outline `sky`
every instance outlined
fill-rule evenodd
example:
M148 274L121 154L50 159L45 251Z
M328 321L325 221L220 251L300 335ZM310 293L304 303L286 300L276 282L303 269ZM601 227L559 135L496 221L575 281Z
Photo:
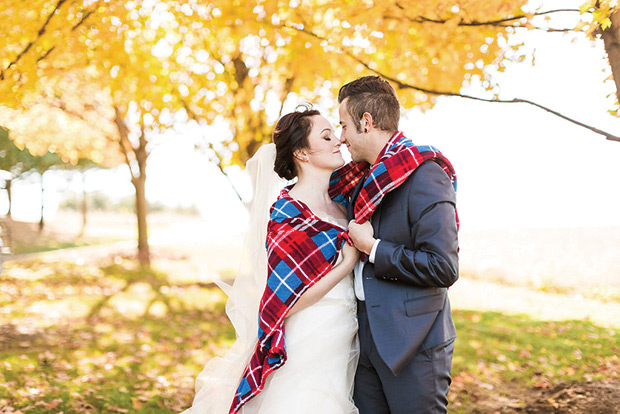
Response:
M440 97L433 109L424 113L414 109L403 114L400 128L418 144L429 144L438 148L452 161L458 176L457 200L462 229L495 228L523 228L620 226L620 144L526 104L486 103L451 97ZM613 81L604 82L610 73L601 41L595 42L569 35L526 31L513 40L525 40L529 50L535 49L535 65L526 62L510 64L504 73L496 74L495 80L501 85L500 99L522 98L534 101L588 124L620 136L620 121L607 114L614 90ZM196 205L215 231L243 232L247 217L246 211L226 179L204 154L194 150L197 131L169 133L153 150L147 170L147 198L170 205ZM105 190L113 199L133 195L128 171L122 167L113 170L88 172L86 180L88 190ZM14 189L14 211L16 219L37 220L39 193L36 180L32 179ZM79 191L81 184L79 176L69 183L62 174L50 174L45 177L47 186L46 203L48 218L52 219L61 198L71 191ZM235 169L229 174L243 196L250 198L249 179L241 169ZM545 8L578 6L580 2L544 1ZM469 95L490 96L476 84L461 91ZM318 107L334 124L338 124L337 113L330 108ZM219 134L216 127L202 133Z

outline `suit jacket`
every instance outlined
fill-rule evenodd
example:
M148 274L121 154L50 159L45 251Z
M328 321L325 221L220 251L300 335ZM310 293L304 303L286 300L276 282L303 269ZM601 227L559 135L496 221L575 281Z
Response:
M375 254L374 264L367 262L362 275L368 318L373 340L381 357L395 375L420 351L438 345L456 337L447 290L458 278L458 244L455 211L456 196L450 179L440 166L430 160L421 165L397 188L386 195L371 219L374 230L374 237L381 239Z

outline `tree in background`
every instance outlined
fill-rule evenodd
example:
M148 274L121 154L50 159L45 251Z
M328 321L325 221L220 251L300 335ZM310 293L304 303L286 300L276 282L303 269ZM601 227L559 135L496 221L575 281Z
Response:
M31 172L34 172L38 174L40 179L41 199L41 205L39 227L39 231L42 231L44 227L44 205L45 207L44 198L45 189L44 180L44 176L46 172L55 167L57 168L63 166L65 163L58 154L49 151L44 154L37 156L33 156L33 162Z
M294 1L284 5L275 1L263 1L257 4L213 3L212 16L206 21L216 25L223 20L225 29L221 38L209 38L211 25L205 28L207 35L199 31L198 39L207 39L221 46L220 59L225 72L238 75L247 71L248 77L253 79L255 95L270 92L269 85L285 85L284 94L291 91L312 100L323 87L334 93L339 85L365 74L377 74L391 81L396 86L403 108L431 109L437 96L455 96L489 102L522 103L533 105L613 140L620 138L526 99L517 97L503 100L498 97L499 88L492 73L504 71L508 62L529 61L521 45L510 41L511 34L525 30L582 33L594 41L602 35L613 73L620 72L619 42L620 24L612 24L617 8L615 1L587 1L579 8L543 9L528 5L526 0L498 1L493 0L412 2L389 0L382 2L353 3L349 1ZM234 134L226 149L233 154L230 161L242 164L262 140L244 134L245 128L234 128ZM465 95L460 92L462 87L477 82L491 93L490 97ZM575 23L567 27L553 26L555 16ZM241 33L241 55L233 48L235 32ZM233 77L227 84L229 89L239 84ZM255 125L249 129L259 135L262 129ZM242 114L246 122L253 119L250 114ZM234 95L229 93L221 96L224 100ZM238 108L234 111L241 113L248 107ZM617 113L617 101L611 113Z
M263 85L263 95L254 93L258 83L245 59L255 59L251 46L245 46L249 28L227 27L230 16L210 22L212 16L222 14L212 5L189 4L173 1L149 2L130 2L101 7L97 4L40 1L40 11L32 12L32 5L17 4L4 15L13 29L4 40L14 52L14 58L5 58L0 80L0 90L13 97L3 105L34 112L41 108L52 109L54 114L66 127L36 135L26 132L32 128L26 117L0 115L0 123L12 128L20 140L30 147L54 147L57 153L75 162L80 156L94 158L104 149L114 148L129 168L136 193L136 208L138 223L138 255L142 263L148 264L149 259L145 188L146 166L153 137L177 123L190 120L204 124L222 116L229 121L234 135L241 143L243 134L251 136L241 148L233 138L224 143L237 148L220 158L221 151L212 151L221 166L234 162L232 155L247 153L246 149L266 140L269 133L264 112L266 91L283 90L275 77L273 85ZM223 139L207 140L209 148L216 148ZM19 36L14 35L16 28L23 29ZM245 7L238 12L253 13Z
M26 148L20 149L9 136L9 131L0 128L0 169L9 173L4 181L7 193L9 208L8 206L7 216L11 217L12 198L11 189L13 181L29 174L37 173L40 178L41 200L41 211L39 225L39 231L43 230L44 226L44 174L49 170L53 168L66 168L68 163L55 153L48 151L40 155L34 155Z
M6 116L8 109L0 109L0 124L11 127L19 141L38 154L54 146L54 152L73 163L83 156L98 163L127 164L136 193L138 232L138 256L145 265L149 260L145 183L147 161L154 137L180 123L196 123L202 126L221 120L230 127L228 137L205 137L205 145L223 173L230 164L243 164L262 142L268 141L272 122L279 116L269 108L282 108L289 94L311 101L321 96L332 97L338 85L372 72L393 81L405 110L412 107L431 108L437 95L463 96L472 99L501 102L496 96L491 99L462 95L459 90L470 82L479 82L491 92L496 88L490 69L503 70L507 61L524 59L517 46L506 41L517 30L575 30L608 36L616 31L614 1L587 1L580 10L530 10L525 12L527 0L409 1L358 2L317 0L283 2L268 0L258 2L171 0L112 2L106 1L36 0L29 2L11 2L0 13L3 23L0 33L0 93L5 107L21 110L18 116ZM561 13L583 14L575 28L536 28L539 19ZM48 128L35 135L28 133L37 112L53 114L59 129ZM614 39L604 43L613 67ZM521 98L509 101L539 105ZM590 127L610 138L614 136Z
M351 2L294 1L286 8L275 2L263 2L254 8L255 17L260 28L256 33L262 44L273 40L286 43L288 49L297 54L302 66L298 72L307 74L303 84L309 86L323 85L327 82L335 87L364 74L380 75L394 83L404 109L415 107L430 109L438 96L455 96L487 102L522 103L533 105L580 126L585 127L614 141L620 138L599 129L563 115L552 109L523 98L503 99L498 98L499 87L492 74L504 71L508 62L529 61L521 46L510 41L511 35L519 31L528 30L581 33L595 41L602 37L613 74L620 73L620 20L617 1L587 1L578 8L543 9L528 5L526 1L495 1L491 0L414 2L390 0L383 2L370 2L353 7ZM491 93L491 97L465 95L460 92L462 87L477 82ZM567 27L553 26L555 16L575 23ZM610 112L617 115L617 100ZM616 81L617 96L620 90L620 81Z
M602 38L610 67L612 72L612 80L614 81L616 90L616 99L612 109L610 109L610 113L616 117L620 115L618 111L619 107L620 89L620 15L618 2L614 0L587 0L579 9L584 16L590 17L590 19L583 18L573 30L582 31L593 41L599 38ZM620 141L617 137L613 137L608 135L607 138L613 140Z
M12 200L12 182L17 179L32 168L33 160L33 156L26 148L20 149L15 144L9 137L9 131L0 127L0 170L6 172L2 178L4 182L4 188L7 193L8 202L7 217L11 218Z
M86 188L86 173L91 170L101 168L101 166L95 163L91 160L86 158L80 158L76 164L68 164L71 170L76 171L79 173L82 179L82 190L80 207L80 211L82 215L82 226L78 237L82 236L84 233L87 225L88 219L87 220L88 212L88 200Z

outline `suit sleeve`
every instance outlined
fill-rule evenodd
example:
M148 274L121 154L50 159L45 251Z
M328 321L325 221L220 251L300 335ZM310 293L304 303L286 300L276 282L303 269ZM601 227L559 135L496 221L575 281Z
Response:
M427 161L416 170L404 185L409 185L408 206L410 233L413 249L389 241L389 234L378 243L374 264L377 278L387 280L394 280L413 285L427 287L450 287L458 278L458 244L455 207L456 201L455 193L449 178L439 165L431 161Z

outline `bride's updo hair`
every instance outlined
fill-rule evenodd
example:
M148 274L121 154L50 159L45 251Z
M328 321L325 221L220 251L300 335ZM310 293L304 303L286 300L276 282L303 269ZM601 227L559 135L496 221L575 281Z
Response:
M274 171L281 177L287 180L291 180L296 177L298 173L293 154L297 150L309 147L308 138L312 128L311 116L320 115L319 111L314 109L309 105L303 105L303 109L285 115L280 118L273 131L272 140L276 147L276 157L274 165Z

